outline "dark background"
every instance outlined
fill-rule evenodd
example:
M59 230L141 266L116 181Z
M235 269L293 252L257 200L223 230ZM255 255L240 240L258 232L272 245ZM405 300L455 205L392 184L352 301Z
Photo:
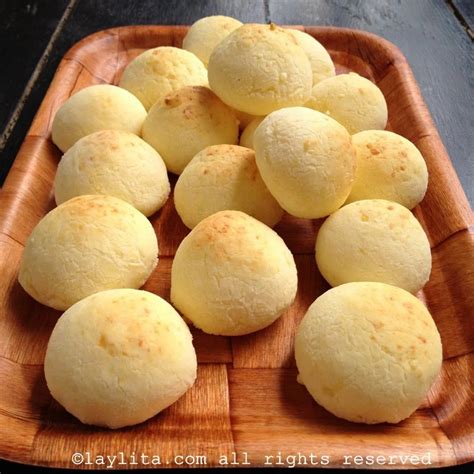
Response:
M380 35L396 44L408 59L444 143L456 169L470 202L474 202L473 109L473 50L474 0L139 0L94 0L0 0L0 60L2 67L0 78L0 187L3 182L62 56L77 41L87 35L108 27L133 24L190 24L203 16L218 14L233 16L244 22L274 22L280 24L328 25L363 29ZM466 465L455 468L428 470L422 472L446 473L459 472L473 473L473 468ZM0 461L0 472L26 471L23 466ZM36 468L33 472L45 472L45 468ZM341 470L325 471L335 473Z
M274 22L280 24L330 25L363 29L380 35L396 44L407 57L445 145L470 201L474 202L473 127L472 115L474 78L473 66L472 30L474 23L474 0L134 0L31 0L0 0L0 59L3 66L0 78L0 183L1 186L62 56L78 40L91 33L108 27L131 24L191 24L200 17L215 14L223 14L236 17L245 22Z

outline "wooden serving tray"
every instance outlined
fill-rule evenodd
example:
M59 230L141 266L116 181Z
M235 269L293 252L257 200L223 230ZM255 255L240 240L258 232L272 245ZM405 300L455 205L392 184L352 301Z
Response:
M339 420L314 402L305 388L297 383L293 349L293 332L310 304L329 287L315 268L314 241L320 222L286 216L276 229L295 255L299 276L298 297L288 312L269 328L245 337L213 337L193 329L199 363L198 378L194 387L179 401L159 415L139 426L113 431L83 425L51 399L44 380L43 363L47 341L60 313L34 302L17 283L17 275L24 244L33 227L54 205L52 183L61 154L50 140L51 122L59 106L77 90L95 83L117 83L125 64L145 49L162 45L180 46L187 27L175 26L132 26L101 31L80 41L64 57L0 193L0 457L18 462L59 467L76 467L70 459L75 452L90 453L92 460L98 455L138 454L159 455L162 467L175 466L182 461L176 455L206 455L207 466L216 465L223 454L231 460L234 452L242 463L246 452L252 466L264 465L265 456L283 456L301 453L330 457L330 467L343 466L344 456L418 455L431 462L430 466L408 464L408 468L463 464L473 459L473 418L474 340L473 321L474 291L473 240L469 228L473 220L470 207L428 112L406 59L394 45L370 33L338 28L303 28L329 49L339 72L353 70L373 80L383 91L389 107L389 128L414 142L427 161L430 179L427 195L415 213L429 236L433 255L432 279L418 296L428 305L441 334L444 352L443 371L422 405L410 418L397 425L362 425ZM169 299L171 259L187 230L182 224L170 199L163 209L151 218L159 239L160 259L158 266L144 288ZM389 464L371 466L386 468L406 467L401 457ZM105 468L100 465L81 465L88 468ZM127 467L153 467L138 464Z

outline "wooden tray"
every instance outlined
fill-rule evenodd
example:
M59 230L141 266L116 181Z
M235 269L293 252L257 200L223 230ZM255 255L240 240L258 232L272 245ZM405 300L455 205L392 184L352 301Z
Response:
M336 28L303 28L327 46L340 71L353 70L373 80L382 90L389 105L389 128L414 142L426 158L430 174L429 191L415 213L428 233L433 253L433 270L429 284L419 295L430 308L442 337L444 356L442 373L423 404L409 419L397 425L366 426L337 419L315 403L303 386L297 384L293 350L293 332L310 304L328 287L318 272L314 260L314 240L320 222L286 217L276 228L294 253L300 278L297 300L283 317L267 329L246 337L213 337L194 330L199 366L197 383L181 400L154 418L133 428L111 431L82 425L51 398L45 384L42 365L48 338L60 313L36 303L18 286L17 273L25 239L43 215L54 207L52 184L60 153L49 139L52 119L59 106L75 91L95 83L116 83L125 65L142 50L161 45L180 46L187 27L137 26L105 30L81 40L64 56L0 194L0 424L0 457L19 462L60 467L75 467L70 458L74 452L90 452L91 456L134 452L159 455L164 466L175 466L174 455L207 455L207 466L217 465L220 456L237 452L241 462L245 451L252 466L263 465L266 456L301 454L330 457L330 467L341 466L346 455L430 455L431 467L465 463L473 459L473 399L470 385L474 378L473 289L472 234L468 231L472 220L470 207L428 112L406 60L396 47L377 36L359 31ZM171 198L162 210L151 218L159 239L160 263L144 288L168 299L172 256L187 231L176 214ZM392 468L404 466L400 457L391 464L377 467Z

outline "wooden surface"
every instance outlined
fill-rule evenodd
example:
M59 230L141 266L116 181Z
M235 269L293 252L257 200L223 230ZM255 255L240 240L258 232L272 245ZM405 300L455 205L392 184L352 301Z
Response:
M42 365L48 338L60 313L36 303L18 285L17 274L25 240L38 221L53 205L52 184L60 153L50 141L50 128L55 112L67 97L89 84L108 82L117 83L124 66L143 49L159 45L180 45L186 28L149 26L107 30L83 40L65 55L0 194L0 367L0 457L25 463L74 468L70 456L77 451L112 455L120 451L158 454L173 466L174 455L206 454L208 465L216 465L221 455L247 452L253 466L262 465L267 455L304 453L330 456L331 467L341 466L345 455L431 454L431 467L461 464L473 459L473 405L472 390L474 341L472 327L473 287L472 236L468 229L473 219L468 204L405 59L393 45L370 34L333 28L305 28L328 48L340 71L355 70L376 82L385 94L389 108L389 128L411 139L425 156L430 174L428 194L415 212L429 235L433 254L433 272L427 287L419 294L431 311L441 333L445 358L441 376L416 414L398 425L368 426L341 421L321 408L297 382L292 343L295 328L314 299L329 287L317 271L314 259L314 241L320 222L286 216L276 229L294 252L300 278L296 301L284 316L269 328L249 336L232 338L210 336L193 329L199 364L198 383L174 405L146 423L127 429L111 431L83 425L51 399L45 384ZM187 231L177 215L171 198L162 210L151 218L159 239L160 263L144 287L168 299L172 256Z
M472 0L208 0L67 0L37 1L25 0L4 0L0 6L0 13L6 26L0 33L0 61L8 65L0 76L0 133L3 128L1 120L8 119L8 125L0 139L0 187L14 159L62 56L76 42L85 36L108 27L135 24L190 24L202 16L220 14L235 16L246 22L274 22L284 24L329 25L366 30L382 36L396 44L407 58L470 202L474 203L474 165L472 159L471 107L473 94L472 40L465 25L472 16Z

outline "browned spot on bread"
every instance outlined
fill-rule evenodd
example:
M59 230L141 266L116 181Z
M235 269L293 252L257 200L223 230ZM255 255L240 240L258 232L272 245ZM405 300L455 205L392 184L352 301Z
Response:
M382 152L376 146L368 142L367 147L372 155L378 155Z
M169 107L172 108L179 107L177 106L181 105L181 98L175 93L172 94L167 96L166 96L164 100L164 104Z
M426 338L425 338L422 336L417 336L420 341L424 344L428 343L427 342Z
M375 330L378 331L382 329L383 329L384 325L382 322L378 321L375 321L372 323Z
M219 233L224 234L228 233L229 229L229 225L226 223L221 226L216 228L216 231Z
M99 346L103 348L105 348L107 344L107 342L105 337L102 333L99 340Z

